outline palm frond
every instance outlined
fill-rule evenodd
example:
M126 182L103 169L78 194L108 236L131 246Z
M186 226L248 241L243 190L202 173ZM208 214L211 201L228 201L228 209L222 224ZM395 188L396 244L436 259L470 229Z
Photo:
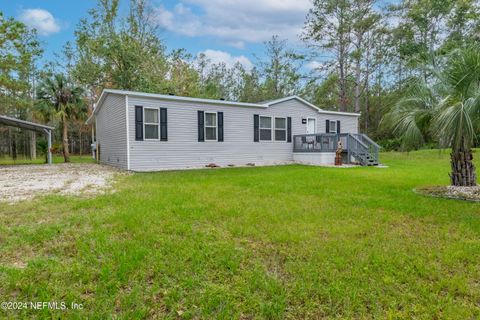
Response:
M469 148L474 144L480 124L480 53L478 48L472 47L455 50L450 56L447 65L437 81L443 84L444 88L448 88L448 96L444 97L438 107L434 120L434 129L437 136L444 145L457 149L462 147Z
M436 103L436 98L434 93L428 85L421 80L416 79L411 82L403 97L392 106L382 120L382 125L386 126L391 129L396 136L400 138L404 149L415 149L423 145L425 141L425 136L428 132L429 123L432 117L431 115Z
M431 66L432 79L427 82L420 80L414 81L404 95L390 110L384 118L385 122L392 130L394 134L400 137L406 147L411 148L422 144L427 134L432 134L434 138L443 145L457 149L462 147L469 148L475 143L480 126L480 47L470 47L456 50L441 60L441 70L436 66Z
M65 116L68 118L78 115L77 108L83 108L85 89L76 85L63 74L56 74L51 77L44 78L39 85L37 91L37 96L39 103L39 108L43 110L44 113L47 113L46 106L50 107L49 113L57 118L61 118Z

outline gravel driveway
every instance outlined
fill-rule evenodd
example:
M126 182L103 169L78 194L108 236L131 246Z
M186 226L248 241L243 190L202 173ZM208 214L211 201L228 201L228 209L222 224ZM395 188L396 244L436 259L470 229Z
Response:
M30 165L0 166L0 201L6 201L11 203L22 200L30 199L38 195L53 193L58 193L64 195L92 194L105 191L112 187L114 175L122 172L114 168L97 164L56 164L54 165Z

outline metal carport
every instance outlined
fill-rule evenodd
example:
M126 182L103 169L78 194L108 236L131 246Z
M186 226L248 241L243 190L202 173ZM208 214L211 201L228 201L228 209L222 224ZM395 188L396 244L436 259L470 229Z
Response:
M48 126L27 121L5 116L0 115L0 124L8 126L15 127L27 130L34 131L46 134L48 143L48 163L51 164L52 162L52 156L51 152L52 142L52 132L55 128Z

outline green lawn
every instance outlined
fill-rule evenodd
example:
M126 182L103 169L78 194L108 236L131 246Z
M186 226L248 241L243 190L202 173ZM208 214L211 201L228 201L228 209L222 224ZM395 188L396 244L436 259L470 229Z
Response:
M44 164L45 160L44 156L40 156L36 158L38 159L33 160L26 158L18 158L14 160L10 157L0 157L0 165L13 165L36 164ZM70 159L72 163L93 163L95 162L90 155L86 154L81 156L77 155L70 155ZM64 163L64 158L60 155L53 155L52 160L53 163Z
M242 319L368 318L473 319L480 318L480 204L424 197L411 192L417 185L448 184L448 153L431 150L407 154L395 153L381 154L381 160L390 168L326 168L294 165L290 166L237 168L135 174L119 177L117 193L86 200L53 196L11 206L0 205L0 297L5 301L54 301L83 303L84 310L44 310L0 311L0 317L78 318L105 319L169 318Z

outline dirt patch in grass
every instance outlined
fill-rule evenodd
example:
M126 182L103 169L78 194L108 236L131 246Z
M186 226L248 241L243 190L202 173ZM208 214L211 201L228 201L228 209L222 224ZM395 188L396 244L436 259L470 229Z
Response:
M461 200L470 201L480 201L480 186L470 187L448 186L426 186L424 187L420 187L415 189L414 191L420 194L428 196L444 198Z
M95 164L56 164L54 165L33 165L11 166L0 166L0 201L4 201L12 203L33 198L36 196L52 193L58 193L64 195L91 195L110 190L112 185L114 176L122 172L111 167Z

